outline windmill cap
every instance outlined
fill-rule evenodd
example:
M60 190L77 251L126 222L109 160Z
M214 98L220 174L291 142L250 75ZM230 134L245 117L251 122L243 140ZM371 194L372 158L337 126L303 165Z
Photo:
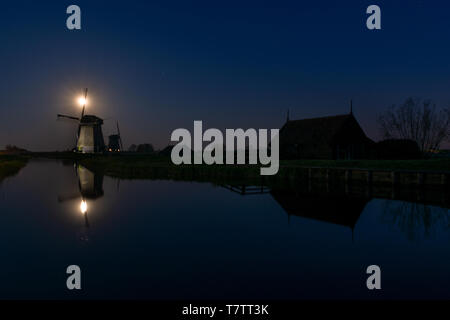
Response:
M103 119L100 118L96 116L92 115L84 115L81 119L80 123L83 124L103 124Z

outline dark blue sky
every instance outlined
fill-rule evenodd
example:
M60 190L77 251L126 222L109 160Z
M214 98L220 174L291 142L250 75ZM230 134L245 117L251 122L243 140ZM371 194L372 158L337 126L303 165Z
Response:
M114 119L119 119L125 144L151 142L158 148L166 145L173 130L179 127L192 128L193 120L203 120L206 127L229 128L281 128L290 107L292 118L324 116L349 112L349 100L354 99L354 113L370 138L379 139L375 117L389 105L402 102L408 95L434 99L441 106L450 106L450 4L446 1L244 1L160 1L31 1L3 2L0 8L1 69L0 88L0 147L10 142L33 150L53 150L71 147L74 142L75 126L55 121L57 113L80 114L74 100L83 87L89 87L91 104L88 111L106 119L104 130L105 137L114 130ZM382 9L382 31L370 31L365 27L366 7L377 3ZM66 27L66 7L72 4L80 5L82 13L82 31L69 31Z

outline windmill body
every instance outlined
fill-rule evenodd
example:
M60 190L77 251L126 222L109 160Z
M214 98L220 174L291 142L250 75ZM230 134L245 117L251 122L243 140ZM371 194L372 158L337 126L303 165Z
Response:
M86 153L96 153L105 151L105 145L102 130L103 120L97 116L91 115L84 115L80 121L78 133L77 146L76 148L77 152Z
M117 124L117 133L109 136L108 151L113 152L120 152L121 150L123 151L122 141L120 131L118 121Z
M111 152L118 152L121 150L120 145L120 136L116 134L112 135L110 135L109 138L108 150Z
M86 115L84 114L87 95L87 89L85 89L84 95L84 99L82 100L83 106L82 113L80 118L71 116L58 114L58 118L64 118L69 119L74 121L78 121L79 125L77 133L77 139L75 151L82 153L97 153L105 151L105 145L102 131L103 119L100 118L94 115Z

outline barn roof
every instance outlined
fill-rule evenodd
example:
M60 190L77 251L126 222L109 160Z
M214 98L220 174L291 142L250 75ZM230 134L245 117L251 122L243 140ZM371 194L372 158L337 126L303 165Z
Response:
M369 138L368 138L352 113L348 114L308 119L294 120L288 120L280 130L280 145L287 145L297 144L302 145L317 145L326 144L330 145L342 140L349 142L370 144L375 143Z
M354 118L352 114L346 114L344 115L340 115L316 118L296 120L288 120L280 131L280 135L282 138L282 143L287 144L299 143L302 144L318 143L322 142L330 144L335 136L343 126L347 120Z

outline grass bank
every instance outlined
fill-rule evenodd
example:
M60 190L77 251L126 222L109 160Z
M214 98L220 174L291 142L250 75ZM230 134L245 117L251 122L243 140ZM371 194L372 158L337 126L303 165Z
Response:
M39 156L70 161L75 161L92 170L106 175L123 179L165 179L199 181L207 181L215 183L221 183L242 182L260 184L262 179L266 183L284 183L288 180L309 179L308 168L314 168L314 178L330 177L339 180L345 178L345 169L393 170L404 171L413 171L407 179L403 179L405 184L415 184L417 179L415 171L436 172L445 172L450 175L450 159L397 160L301 160L281 161L278 175L261 177L259 165L183 165L177 166L173 164L168 156L128 153L97 155L78 154L70 153L58 153L34 154ZM374 182L389 183L391 178L389 173L374 175ZM364 181L366 177L364 172L354 172L353 179ZM430 174L427 180L430 184L440 183L440 175L434 177Z
M132 155L124 156L115 155L111 156L89 156L79 159L81 163L99 168L103 168L105 172L113 173L117 175L145 175L148 169L170 167L189 168L210 169L224 171L232 170L245 171L252 175L259 174L259 165L253 165L185 165L177 166L173 165L168 157L145 155ZM280 172L290 168L340 168L359 169L386 170L436 171L445 171L450 173L450 159L426 159L422 160L288 160L280 162Z
M379 170L402 170L425 171L450 171L450 159L420 159L418 160L302 160L282 161L280 165L291 167L311 167L334 168L357 168Z
M122 175L126 175L133 172L145 174L145 171L150 168L161 167L183 167L212 168L215 170L226 170L230 168L234 169L238 168L248 170L254 172L259 172L259 166L255 165L214 165L210 166L204 165L186 165L176 166L172 164L170 157L150 154L125 153L101 155L81 154L69 152L55 152L53 153L34 153L33 157L43 157L55 159L71 160L104 169L105 171ZM445 171L450 172L450 159L421 159L417 160L282 160L280 163L280 169L291 168L354 168L381 170L401 170L424 171Z
M4 155L0 155L0 181L1 181L7 177L12 176L18 173L22 168L26 166L28 159L29 158L24 156Z

